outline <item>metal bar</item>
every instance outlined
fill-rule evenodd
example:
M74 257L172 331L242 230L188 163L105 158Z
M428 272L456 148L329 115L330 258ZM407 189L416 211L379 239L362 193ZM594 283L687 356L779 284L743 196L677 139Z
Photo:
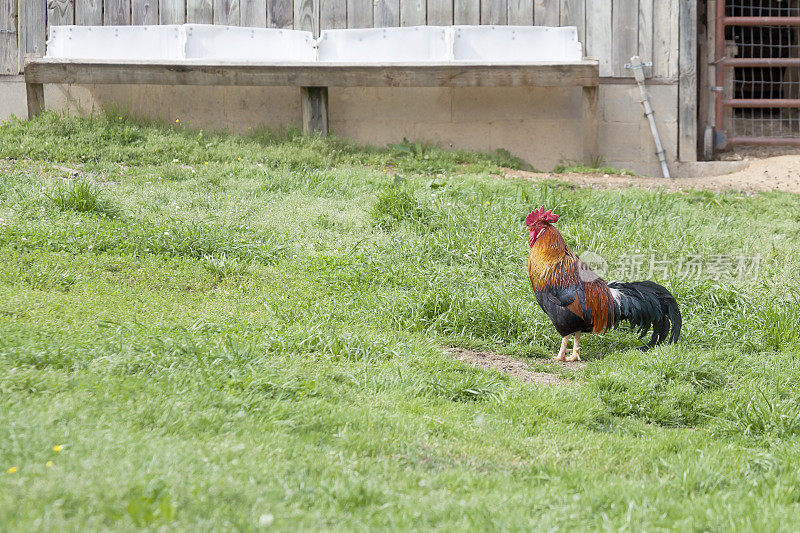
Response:
M721 21L722 26L800 26L800 17L777 17L773 16L769 17L754 17L724 17Z
M749 145L772 146L777 146L800 147L800 137L791 138L781 137L757 137L740 136L727 139L727 145Z
M723 99L722 105L727 107L742 108L800 108L800 99Z
M716 7L715 50L715 81L716 87L721 88L724 86L725 78L725 72L720 63L725 61L725 26L722 22L726 17L726 0L716 0ZM724 119L724 108L723 101L725 96L720 89L715 94L715 129L724 137L725 128ZM720 146L722 150L726 146Z
M718 64L724 67L760 67L764 68L779 67L800 67L800 58L725 58L718 62Z

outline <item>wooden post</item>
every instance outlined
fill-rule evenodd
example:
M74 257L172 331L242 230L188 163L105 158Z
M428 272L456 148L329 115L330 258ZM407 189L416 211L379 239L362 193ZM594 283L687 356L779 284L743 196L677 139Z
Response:
M597 163L599 155L599 147L598 143L599 133L599 86L584 86L582 89L582 112L583 160L587 167Z
M31 119L40 114L45 109L44 90L44 86L40 83L26 83L27 100L28 118Z
M28 115L28 119L32 119L41 113L45 109L44 88L43 83L29 83L26 76L26 90ZM40 54L26 54L24 58L23 65L26 66L28 60L40 57Z
M320 134L324 136L328 134L328 87L301 87L301 103L302 111L303 131L305 135Z
M679 103L679 160L687 162L697 161L698 146L697 115L697 63L698 59L697 42L697 0L679 0Z

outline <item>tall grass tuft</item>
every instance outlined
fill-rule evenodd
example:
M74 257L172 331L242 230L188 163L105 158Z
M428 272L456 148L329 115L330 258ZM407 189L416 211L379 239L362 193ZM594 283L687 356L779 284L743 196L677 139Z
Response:
M434 221L434 213L430 208L424 205L407 189L396 187L392 187L378 193L378 197L370 212L375 226L387 231L394 229L405 221L409 222L418 229L430 227Z
M96 214L111 217L118 217L121 213L120 209L103 198L101 190L95 185L85 180L74 180L65 184L61 181L53 188L48 197L55 207L62 211L74 211L80 213Z

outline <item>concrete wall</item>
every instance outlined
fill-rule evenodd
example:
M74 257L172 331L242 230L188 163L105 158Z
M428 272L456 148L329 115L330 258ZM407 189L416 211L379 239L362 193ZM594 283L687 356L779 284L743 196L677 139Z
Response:
M334 133L366 144L383 145L406 138L451 147L488 151L503 148L541 170L549 170L561 162L578 161L581 156L581 89L545 88L331 88L329 95L330 126ZM190 127L243 133L262 125L273 128L290 125L300 126L299 88L287 88L136 86L46 86L45 95L48 108L73 113L98 113L111 104L126 108L133 114L173 123L177 120ZM603 84L600 90L600 153L610 165L643 174L658 175L659 169L651 134L641 106L638 88L632 84ZM678 85L651 85L650 93L662 137L670 163L676 159L678 134L677 117ZM22 77L0 77L0 119L26 115L25 90Z

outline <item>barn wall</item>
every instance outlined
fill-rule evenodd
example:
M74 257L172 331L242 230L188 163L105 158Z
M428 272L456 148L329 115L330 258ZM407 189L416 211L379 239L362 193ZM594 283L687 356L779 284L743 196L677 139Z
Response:
M0 73L15 74L25 53L42 53L48 24L143 24L192 22L305 29L318 33L322 29L342 27L374 27L425 24L492 24L577 25L586 56L599 58L603 82L600 93L600 152L610 164L645 173L657 173L658 165L637 90L624 66L634 54L653 62L650 93L669 160L695 160L692 118L696 104L693 55L687 52L683 26L691 27L695 0L385 0L111 0L0 0L0 27L17 26L18 34L0 33ZM442 145L481 150L506 149L543 170L561 162L580 159L579 90L547 89L351 89L330 89L330 124L334 133L372 144L399 141L404 137ZM174 122L176 117L197 127L243 131L256 126L300 125L298 89L286 88L196 88L135 86L97 87L48 87L47 108L96 113L109 102L129 108L137 114ZM24 90L18 77L0 76L0 118L24 115Z
M601 77L629 77L624 65L636 54L654 62L652 77L677 80L679 73L679 13L683 0L0 0L0 47L0 74L16 74L21 72L21 60L25 54L42 54L50 24L102 25L200 23L303 29L319 34L323 29L424 25L480 24L566 26L577 26L586 55L600 59Z

